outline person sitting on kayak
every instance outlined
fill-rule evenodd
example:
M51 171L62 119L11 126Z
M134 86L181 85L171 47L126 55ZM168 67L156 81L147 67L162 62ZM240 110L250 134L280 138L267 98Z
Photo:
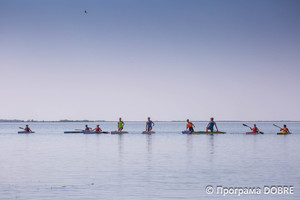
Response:
M193 123L188 120L190 119L187 119L186 131L187 130L191 131L189 132L194 132L193 126L194 127L195 127Z
M151 132L152 128L152 126L154 126L155 125L153 121L150 120L150 117L148 117L148 121L146 123L146 132Z
M254 128L249 128L251 129L253 133L255 133L259 132L259 130L256 125L255 123L253 127Z
M214 122L214 118L212 118L214 117L210 118L210 122L208 123L206 129L206 131L207 133L209 129L211 132L214 132L214 126L215 126L218 133L218 128L216 124L216 122Z
M93 128L93 131L98 132L102 132L102 130L98 124L94 130Z
M119 118L118 125L118 131L121 132L122 132L124 124L124 123L121 118Z
M88 131L93 129L87 126L89 125L85 125L85 131Z
M25 126L24 131L30 132L34 132L29 128L29 125L26 125L26 128Z
M286 125L284 123L284 127L279 130L282 131L284 133L290 133L290 132Z

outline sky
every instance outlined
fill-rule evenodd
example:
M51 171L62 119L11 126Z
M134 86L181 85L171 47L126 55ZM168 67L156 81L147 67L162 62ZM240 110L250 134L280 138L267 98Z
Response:
M154 120L208 120L213 116L217 120L300 120L299 108L300 96L300 1L294 0L146 0L63 0L0 0L0 119L16 119L57 120L66 119L115 120L121 117L125 120L145 120L149 116Z

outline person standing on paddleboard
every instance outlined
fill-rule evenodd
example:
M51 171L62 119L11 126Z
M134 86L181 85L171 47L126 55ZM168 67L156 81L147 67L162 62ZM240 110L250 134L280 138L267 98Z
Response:
M155 125L153 121L150 120L150 117L148 117L148 121L146 123L146 132L151 132L152 128L152 126L154 126Z
M25 126L24 131L30 132L34 132L29 128L29 125L26 125L26 128Z
M190 119L187 119L186 131L189 130L187 131L193 132L194 132L193 126L194 127L195 127L193 123L188 120Z
M125 125L121 118L119 118L118 125L118 131L121 132L122 132L124 125Z
M88 131L93 129L87 126L89 125L85 125L85 131Z
M214 117L210 118L210 122L208 123L206 128L206 132L208 132L209 129L211 132L214 132L214 126L215 126L218 133L218 128L216 122L214 122L214 118L212 118Z
M98 132L102 132L102 130L98 124L94 130L93 128L93 131Z
M279 130L282 131L284 133L290 133L290 132L286 125L284 123L284 127Z

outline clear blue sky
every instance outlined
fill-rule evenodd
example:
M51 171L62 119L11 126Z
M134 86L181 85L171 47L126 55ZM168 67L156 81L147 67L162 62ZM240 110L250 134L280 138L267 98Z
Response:
M130 0L81 1L71 0L67 1L49 0L0 0L0 87L1 91L0 118L52 120L66 119L94 119L117 120L120 115L125 120L145 120L149 115L154 120L205 120L213 116L218 120L299 120L300 84L300 1L294 0L218 0L154 0L150 1Z

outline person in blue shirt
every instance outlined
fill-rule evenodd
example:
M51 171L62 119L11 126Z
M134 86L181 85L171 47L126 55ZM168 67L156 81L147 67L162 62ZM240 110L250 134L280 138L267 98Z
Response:
M85 125L85 131L89 131L93 129L87 126L89 125Z
M213 117L209 120L211 121L207 124L206 131L207 133L209 129L211 132L214 132L214 126L215 126L217 131L215 132L218 132L218 128L216 124L216 122L214 122L214 118Z
M146 132L150 132L152 130L152 126L154 126L155 125L153 121L150 120L150 117L148 117L148 121L146 123Z

